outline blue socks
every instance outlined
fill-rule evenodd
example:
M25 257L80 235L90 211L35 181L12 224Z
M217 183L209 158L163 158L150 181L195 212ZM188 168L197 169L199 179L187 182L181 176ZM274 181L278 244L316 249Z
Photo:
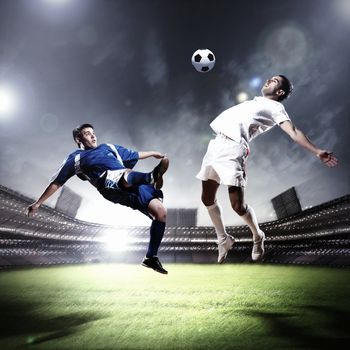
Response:
M131 171L127 176L127 180L126 180L128 184L137 186L139 185L146 184L150 184L151 180L151 173L144 173L135 171Z
M164 234L166 224L164 223L166 222L162 222L155 220L153 220L150 229L150 240L148 250L146 254L146 258L150 258L154 256L157 256L158 250Z

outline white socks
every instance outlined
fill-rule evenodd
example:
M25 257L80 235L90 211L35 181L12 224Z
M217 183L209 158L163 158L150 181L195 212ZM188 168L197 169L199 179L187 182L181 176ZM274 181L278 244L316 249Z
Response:
M216 201L212 206L206 206L210 217L215 229L219 243L222 243L226 239L227 235L221 214L222 210L220 204ZM258 241L261 239L260 230L256 216L253 208L247 205L247 210L245 214L241 217L249 227L253 235L253 240Z
M207 209L210 217L215 229L219 243L221 243L226 239L227 235L221 214L222 210L220 204L216 201L213 205L209 206L206 206Z
M256 216L254 211L253 208L248 205L247 206L247 213L240 217L246 222L246 223L252 232L253 236L253 240L256 241L260 240L261 236L262 235L259 235L260 230Z

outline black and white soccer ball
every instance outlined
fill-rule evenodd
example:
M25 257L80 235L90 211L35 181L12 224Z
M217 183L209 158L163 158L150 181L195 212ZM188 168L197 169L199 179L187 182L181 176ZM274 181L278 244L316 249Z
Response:
M193 53L191 61L192 61L192 64L197 71L203 73L209 72L214 67L215 63L215 57L213 53L213 52L208 49L198 49Z

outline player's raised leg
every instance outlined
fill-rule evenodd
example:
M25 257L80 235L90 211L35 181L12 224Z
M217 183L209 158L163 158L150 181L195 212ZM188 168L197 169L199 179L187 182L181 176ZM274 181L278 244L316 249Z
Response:
M159 199L154 198L150 202L148 206L148 210L153 219L150 229L150 239L149 246L147 251L146 256L142 263L143 266L150 268L160 273L164 274L168 273L163 267L157 256L159 247L163 238L165 229L166 221L166 209L163 204Z
M206 206L207 210L212 222L215 229L218 240L218 248L219 252L218 259L218 263L222 263L225 262L228 252L233 247L234 243L234 238L226 233L225 226L222 217L222 211L220 203L216 200L216 195L219 185L216 181L208 179L210 180L202 181L202 203Z
M153 170L152 172L146 173L134 171L130 169L126 169L118 184L124 188L128 188L134 186L138 186L144 184L149 184L153 185L157 189L161 189L163 185L163 175L167 170L169 166L169 161L167 157L164 157L160 162Z
M255 213L252 207L246 204L244 198L244 189L240 187L230 186L229 189L229 194L231 205L234 211L243 219L250 229L253 235L253 241L252 260L257 261L262 259L264 254L264 245L265 235L263 231L259 227Z

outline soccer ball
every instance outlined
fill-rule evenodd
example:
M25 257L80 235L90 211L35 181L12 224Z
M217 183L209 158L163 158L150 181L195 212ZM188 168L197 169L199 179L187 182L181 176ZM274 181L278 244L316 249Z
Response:
M199 49L193 53L191 61L192 61L192 64L197 71L203 73L209 72L214 66L215 64L215 57L213 53L208 49Z

